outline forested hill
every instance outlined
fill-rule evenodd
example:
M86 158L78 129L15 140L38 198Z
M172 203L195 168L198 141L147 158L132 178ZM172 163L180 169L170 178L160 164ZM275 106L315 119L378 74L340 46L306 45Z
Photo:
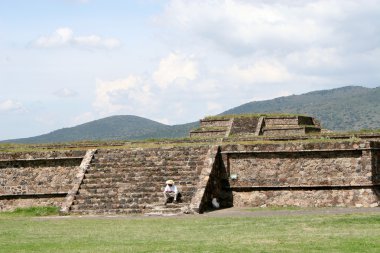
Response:
M62 142L67 142L83 140L139 140L153 138L174 138L187 136L190 130L198 125L198 123L192 123L172 126L163 124L141 117L130 115L121 115L117 116L113 116L93 121L73 127L60 129L47 134L33 137L11 140L5 142L20 143L39 143Z
M367 88L355 86L349 86L341 88L328 90L316 91L304 94L276 98L271 100L252 102L233 108L222 113L223 114L266 113L293 113L310 115L320 120L323 128L334 130L343 130L380 129L380 87L374 88ZM123 115L119 116L113 116L93 121L73 127L60 129L47 134L33 137L6 141L4 142L25 143L36 143L65 142L83 140L137 140L153 138L167 138L186 137L191 129L199 126L198 122L171 126L163 124L141 117L129 115Z
M323 128L334 130L348 130L371 129L380 129L380 87L374 88L367 88L356 86L345 87L329 90L316 91L300 95L295 95L277 98L270 100L253 102L247 103L224 112L223 114L261 113L273 113L273 112L306 114L314 117L320 120Z

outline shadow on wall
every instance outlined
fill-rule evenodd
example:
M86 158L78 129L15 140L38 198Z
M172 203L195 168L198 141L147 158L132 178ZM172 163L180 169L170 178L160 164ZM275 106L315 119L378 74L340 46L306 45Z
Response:
M376 148L379 148L377 144L376 146L377 143L371 143L371 145L375 145L372 147L375 148L375 149L372 154L372 184L374 185L373 190L374 193L377 197L378 201L380 201L380 150L376 150Z
M215 198L220 208L228 208L233 206L233 195L230 187L228 178L229 174L227 170L227 167L222 156L220 146L218 150L212 170L210 174L209 178L202 201L200 209L201 212L214 210L218 208L215 207Z

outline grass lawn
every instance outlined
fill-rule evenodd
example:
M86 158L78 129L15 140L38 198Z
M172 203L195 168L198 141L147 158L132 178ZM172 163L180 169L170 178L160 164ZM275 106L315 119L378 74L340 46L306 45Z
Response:
M140 217L92 218L69 217L59 218L41 218L19 215L0 214L0 252L380 252L380 215L376 214L328 215L327 216L315 215L256 217L247 218L187 216L181 217L147 218Z

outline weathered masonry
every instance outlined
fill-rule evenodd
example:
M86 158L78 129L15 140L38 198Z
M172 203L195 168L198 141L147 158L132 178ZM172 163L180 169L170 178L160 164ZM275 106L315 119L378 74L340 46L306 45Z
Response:
M49 205L60 206L63 202L68 192L75 183L75 177L80 167L84 154L82 151L69 151L65 152L40 152L18 153L0 153L0 210L10 210L17 207L34 206L44 206Z
M281 145L276 144L268 145L229 145L221 147L224 158L228 179L226 190L232 191L233 206L263 206L267 205L315 207L338 206L374 207L378 206L380 194L380 169L379 165L380 155L379 142L356 142L322 143L296 144L292 143Z
M322 207L331 206L354 207L375 207L380 205L380 133L359 134L321 134L319 124L312 117L279 115L239 116L233 115L202 120L200 128L191 132L191 139L152 142L138 147L128 146L128 143L106 143L72 147L62 146L46 146L46 152L0 152L0 211L11 210L18 207L54 205L61 207L61 214L120 214L141 213L153 215L157 214L202 212L212 207L211 202L215 197L222 207L242 206L281 206ZM162 192L166 179L174 179L182 194L181 203L164 206Z

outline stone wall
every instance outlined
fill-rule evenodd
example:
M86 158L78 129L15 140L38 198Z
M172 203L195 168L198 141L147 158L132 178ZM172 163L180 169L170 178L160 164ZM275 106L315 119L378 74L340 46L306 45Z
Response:
M57 151L51 150L53 151L49 151L27 152L0 152L0 161L5 160L27 160L38 159L47 158L45 159L54 158L62 158L83 157L87 151L83 150L75 150Z
M230 188L233 193L233 202L235 206L290 205L303 206L377 206L379 201L379 185L375 178L379 178L379 155L372 142L323 142L319 143L298 143L242 145L227 145L221 148L226 157L227 170L230 176L229 182Z
M202 127L226 127L230 125L230 119L222 119L220 120L214 119L210 120L200 120L200 123Z
M216 198L221 208L230 207L232 206L232 195L231 191L225 191L229 187L228 182L228 177L226 168L225 168L221 153L220 152L220 147L214 146L209 152L208 163L201 172L197 186L197 191L192 199L191 204L191 208L195 211L201 213L207 210L210 210L214 208L212 205L212 200Z
M29 167L23 168L10 168L0 169L0 195L8 195L31 194L43 194L67 192L71 189L75 175L78 170L78 166L68 167L57 166L59 167L43 167L33 168Z
M270 128L266 127L265 129L264 127L263 134L265 136L285 136L300 135L304 135L306 134L305 127L299 127L285 128L287 129L281 128Z
M312 207L373 207L378 206L379 197L378 196L374 189L341 189L319 190L311 190L304 189L300 190L276 190L261 191L263 190L244 192L233 191L234 206L241 207L254 206L252 207L269 206L289 206Z
M372 164L373 178L373 182L377 184L380 184L380 150L374 150L372 153Z
M325 185L365 185L372 184L372 171L370 157L359 150L357 151L346 151L304 152L264 153L255 153L229 154L229 169L231 174L236 174L238 178L230 182L232 186L302 186Z
M198 131L193 131L191 132L191 136L192 138L197 137L207 138L208 137L225 137L226 131L224 130L220 130L222 131L202 131L196 132Z
M66 195L73 186L75 177L78 172L82 158L77 156L84 154L84 151L67 151L63 152L53 152L13 153L1 153L0 168L0 210L11 210L17 207L37 206L46 205L53 205L60 206Z
M302 116L282 116L284 117L278 116L274 117L268 116L266 117L265 118L265 124L268 125L314 125L314 122L312 117Z
M258 123L260 117L235 117L233 121L230 133L230 135L246 135L250 133L253 134L255 133Z
M66 167L76 166L80 165L82 158L83 157L75 157L69 158L71 157L67 158L47 158L20 160L22 159L14 160L0 160L0 169L9 168L25 168L30 167L34 168L41 167L57 167L61 166Z
M33 197L28 196L28 198L3 198L0 194L0 211L10 211L19 208L35 206L57 206L59 207L64 202L65 198L64 196L58 196L48 197L48 196L32 198Z

